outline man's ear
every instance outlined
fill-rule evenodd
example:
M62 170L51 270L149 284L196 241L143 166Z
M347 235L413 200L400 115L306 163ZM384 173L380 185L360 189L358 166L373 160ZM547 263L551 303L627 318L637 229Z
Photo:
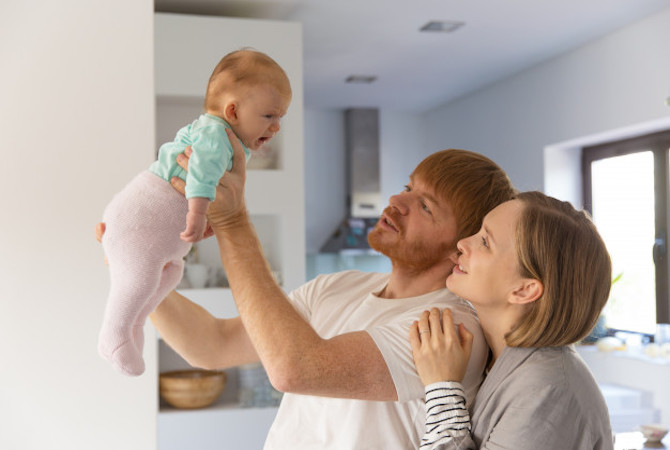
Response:
M233 101L226 103L223 110L223 114L224 118L228 123L232 125L237 123L238 119L238 113L237 104Z
M523 278L516 289L512 291L510 301L516 304L528 304L537 300L543 295L543 286L542 282L536 279L528 278Z
M458 258L461 254L461 253L455 246L451 251L447 253L447 258L452 262L455 264L458 264Z

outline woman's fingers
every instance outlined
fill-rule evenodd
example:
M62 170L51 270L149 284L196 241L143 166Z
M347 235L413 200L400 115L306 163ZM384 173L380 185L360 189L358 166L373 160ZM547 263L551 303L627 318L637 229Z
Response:
M444 308L442 315L442 326L445 336L450 340L454 341L459 342L458 335L457 335L452 312L449 308Z
M430 311L424 311L421 316L418 322L418 332L420 340L423 342L427 341L430 337L432 333L430 325L430 319L429 321Z
M443 333L442 326L440 322L440 312L438 308L432 308L429 313L428 321L430 325L431 337L437 340L443 339Z

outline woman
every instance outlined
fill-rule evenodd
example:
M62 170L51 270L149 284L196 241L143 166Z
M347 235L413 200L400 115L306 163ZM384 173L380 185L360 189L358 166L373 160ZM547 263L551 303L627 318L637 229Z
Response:
M442 449L613 449L613 441L608 411L600 390L589 370L571 345L586 336L594 326L608 297L611 279L611 262L603 241L587 215L574 209L569 203L556 200L538 192L527 192L497 207L486 216L479 233L458 242L458 248L461 253L446 284L450 290L471 302L478 313L485 336L491 350L486 378L470 408L470 418L460 384L470 353L472 335L461 325L455 328L450 312L446 309L441 319L437 308L425 313L410 329L410 340L418 372L426 388L427 425L421 448Z

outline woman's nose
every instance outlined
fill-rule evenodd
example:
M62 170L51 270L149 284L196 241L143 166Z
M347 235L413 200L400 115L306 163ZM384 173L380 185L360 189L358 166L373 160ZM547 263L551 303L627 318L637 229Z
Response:
M469 249L468 245L468 238L464 238L460 240L459 240L456 245L459 255L459 256L462 254L466 254Z

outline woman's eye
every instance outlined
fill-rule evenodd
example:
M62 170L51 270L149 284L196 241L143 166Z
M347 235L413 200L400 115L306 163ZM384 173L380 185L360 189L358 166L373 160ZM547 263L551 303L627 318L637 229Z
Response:
M411 190L409 186L410 185L404 185L403 190L405 192L409 192Z
M485 237L480 238L482 239L482 245L486 248L488 248L489 247L487 242L485 238Z
M422 209L427 212L430 213L431 213L431 211L429 207L424 203L422 203Z

